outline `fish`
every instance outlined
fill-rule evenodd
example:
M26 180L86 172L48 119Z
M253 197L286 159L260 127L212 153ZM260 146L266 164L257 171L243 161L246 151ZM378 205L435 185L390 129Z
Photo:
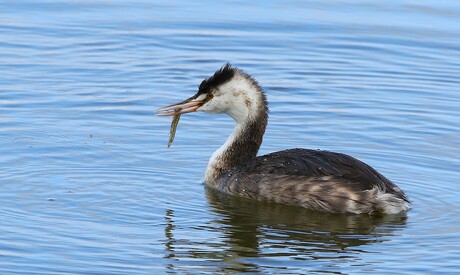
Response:
M168 142L167 148L170 148L174 140L177 127L178 124L180 119L181 114L176 114L178 115L174 115L172 119L170 131L170 136Z

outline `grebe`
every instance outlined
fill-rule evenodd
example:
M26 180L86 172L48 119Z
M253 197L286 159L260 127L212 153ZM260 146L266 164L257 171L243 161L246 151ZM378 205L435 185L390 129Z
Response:
M268 116L268 104L263 90L255 79L243 71L227 63L212 76L202 81L196 94L185 101L158 109L158 116L173 116L198 111L214 114L227 114L237 122L232 133L225 143L211 155L205 174L204 183L223 192L248 198L304 207L309 209L340 213L376 213L395 214L409 209L409 200L402 190L385 177L368 165L348 155L321 150L301 149L297 148L280 151L256 157L266 128Z

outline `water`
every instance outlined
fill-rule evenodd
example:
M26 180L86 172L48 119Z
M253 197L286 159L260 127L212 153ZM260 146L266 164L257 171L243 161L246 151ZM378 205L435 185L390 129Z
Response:
M460 4L454 1L406 1L312 1L256 2L238 1L190 3L186 1L163 2L141 1L5 1L0 7L0 274L125 274L254 272L284 274L357 274L378 273L413 274L454 273L460 269L460 217L459 213L460 143ZM190 97L200 82L228 61L251 73L266 90L271 110L270 119L261 154L292 147L321 148L350 154L370 164L405 190L412 202L412 210L405 215L370 218L366 216L321 214L291 207L248 201L219 194L205 188L201 182L209 155L223 143L234 123L227 117L192 113L182 117L173 146L167 150L170 119L153 116L153 109Z

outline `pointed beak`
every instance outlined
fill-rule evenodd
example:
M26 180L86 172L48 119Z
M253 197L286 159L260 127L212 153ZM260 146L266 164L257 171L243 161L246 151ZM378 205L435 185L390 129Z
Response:
M161 112L157 114L155 115L157 116L170 116L177 115L194 112L205 103L201 100L199 100L195 99L196 95L192 97L179 103L174 104L157 109L155 112Z

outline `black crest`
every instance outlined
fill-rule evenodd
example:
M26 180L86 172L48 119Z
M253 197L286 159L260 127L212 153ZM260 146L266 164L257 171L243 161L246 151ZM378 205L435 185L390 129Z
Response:
M202 81L201 85L200 83L198 94L208 93L213 87L216 87L225 83L231 79L234 76L237 69L233 67L232 67L230 63L227 63L219 70L214 73L214 75Z

